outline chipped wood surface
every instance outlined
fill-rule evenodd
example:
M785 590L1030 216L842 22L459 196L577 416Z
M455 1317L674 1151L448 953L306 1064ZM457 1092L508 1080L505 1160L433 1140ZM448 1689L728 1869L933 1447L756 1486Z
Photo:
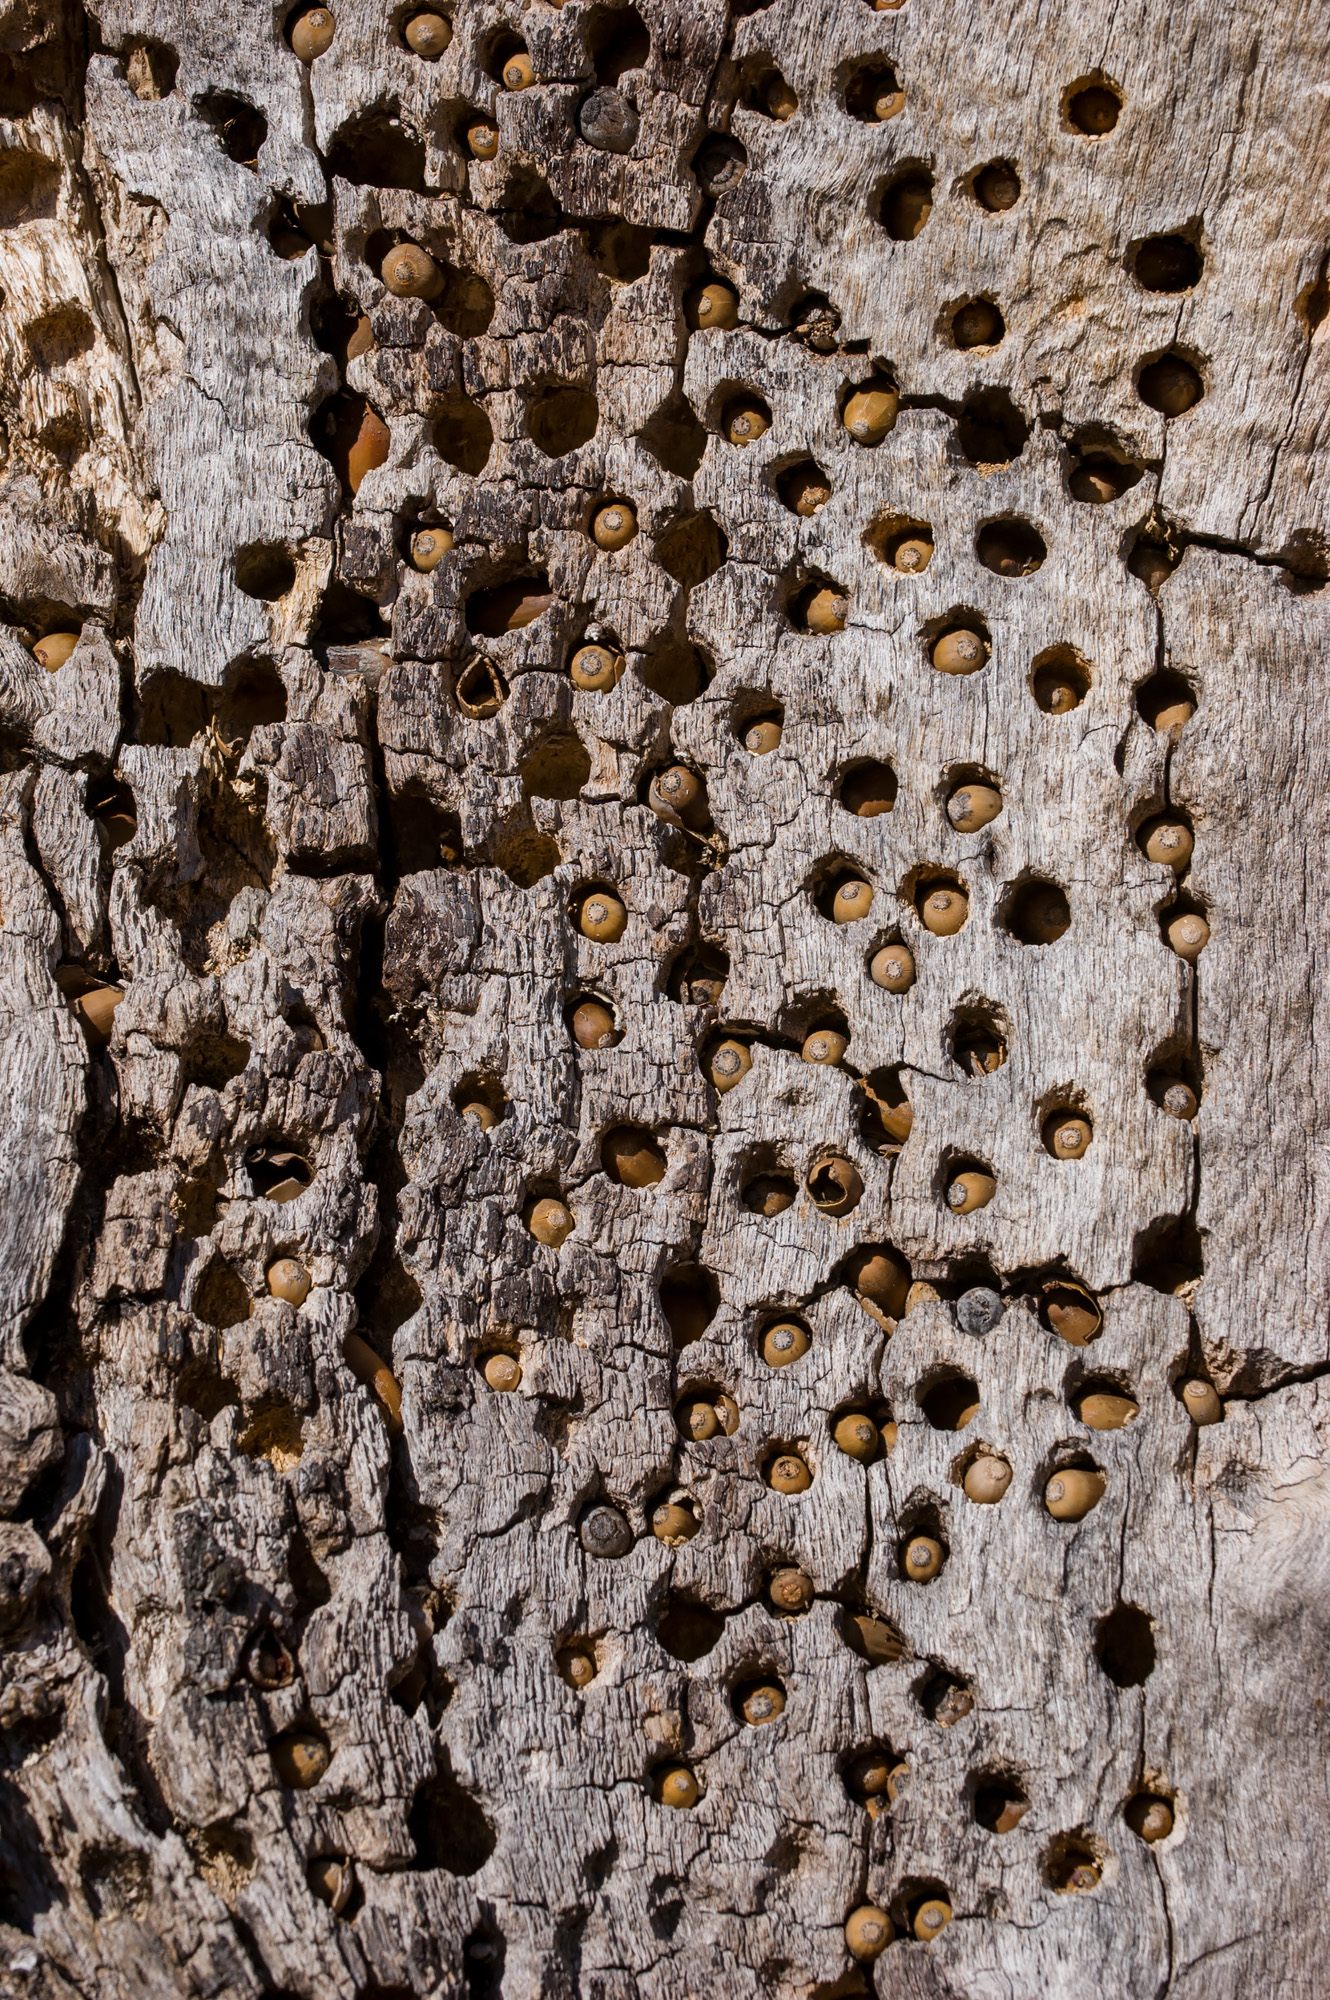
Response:
M0 8L0 1082L12 1113L0 1134L0 1994L263 2000L689 2000L696 1994L1312 2000L1324 1990L1327 1317L1321 663L1328 573L1325 6L1089 9L695 3L458 5L437 61L406 48L401 9L339 0L332 48L303 65L272 10L153 0ZM378 265L399 240L424 245L444 274L431 302L388 295ZM1090 1288L1103 1316L1090 1347L1057 1336L1042 1291L1054 1277ZM1054 944L1021 942L1012 899L1038 881L1064 890L1071 925ZM649 809L650 778L680 760L705 781L705 812L684 829ZM845 431L845 394L877 378L899 389L896 423L872 448ZM1169 354L1198 370L1204 396L1167 419L1142 396L1140 370ZM865 1305L855 1255L888 1244L909 1266L908 1310ZM852 1793L855 1755L872 1748L908 1765L908 1787L876 1814ZM846 769L873 759L896 773L893 809L861 818L838 801ZM1142 244L1163 234L1193 245L1199 269L1175 291L1140 283ZM1080 1523L1045 1511L1049 1473L1081 1461L1106 1477ZM990 656L973 677L939 674L929 648L953 621L979 624ZM664 1174L636 1189L606 1171L608 1134L648 1132ZM1141 828L1168 811L1196 834L1183 881L1142 853ZM871 1901L901 1930L874 1966L847 1954L845 1918ZM938 877L965 887L969 917L952 937L923 927L917 893ZM892 1448L861 1465L831 1435L846 1410L895 1424ZM1044 553L1027 575L993 568L983 529L1030 526ZM932 182L926 225L895 238L882 205L904 175ZM1005 1498L977 1506L960 1484L977 1444L1010 1461ZM575 691L567 663L585 642L626 656L611 690ZM808 1191L831 1154L863 1183L848 1214L827 1216ZM597 944L573 920L590 887L623 899L623 936ZM952 829L948 795L995 782L1003 810L977 833ZM1050 715L1031 691L1046 658L1083 674L1084 699ZM1155 676L1185 681L1196 712L1171 736L1147 715ZM387 426L387 454L349 489L361 398ZM1053 1109L1092 1120L1084 1159L1052 1158L1041 1136ZM812 1338L792 1367L763 1364L763 1327L793 1313ZM952 315L973 299L1000 307L1002 339L959 349ZM825 585L846 602L843 631L798 630L799 593ZM605 553L587 530L605 498L635 506L636 538ZM587 995L613 1009L613 1045L578 1048L567 1015ZM1076 1414L1086 1388L1131 1394L1133 1421L1098 1432ZM782 501L783 475L811 458L831 496L808 517ZM1211 938L1192 966L1162 934L1177 907L1204 912ZM980 1023L1006 1045L991 1074L956 1061L955 1032ZM823 905L844 872L872 886L869 915L834 925ZM873 952L902 940L918 973L900 996L872 981ZM1076 130L1071 97L1109 87L1121 106L1110 131ZM689 328L703 282L733 287L737 325ZM1198 1089L1195 1119L1168 1117L1145 1081L1167 1071ZM812 1579L811 1609L779 1616L767 1586L782 1565ZM746 1044L752 1068L722 1095L707 1066L721 1036ZM1149 1845L1126 1816L1142 1793L1169 1800L1174 1830ZM944 1190L969 1166L997 1183L986 1207L952 1214ZM985 210L974 177L990 161L1016 167L1019 199ZM940 1576L906 1582L901 1549L918 1532L943 1544ZM413 531L446 523L456 543L432 571L409 560ZM572 1214L561 1246L535 1240L531 1204L557 1196ZM841 1066L801 1060L804 1036L829 1025L849 1035ZM656 1799L661 1768L684 1764L700 1790L690 1811ZM1178 1395L1189 1378L1219 1392L1223 1421L1197 1427ZM871 73L905 94L886 120L852 115ZM685 1441L676 1411L699 1395L731 1422ZM784 1687L776 1722L741 1719L752 1680ZM887 559L906 526L935 545L915 575ZM462 130L479 113L498 125L496 157L471 158ZM1006 1785L1029 1809L998 1834L985 1788ZM770 427L730 443L732 405L757 398ZM692 1507L691 1540L652 1532L661 1502ZM802 1455L808 1490L773 1490L774 1453ZM910 1929L925 1897L954 1911L935 1943ZM537 80L514 93L496 78L519 40ZM680 1308L679 1275L703 1270L713 1311ZM744 730L779 712L780 746L751 755ZM754 1208L754 1177L791 1184L780 1214ZM63 631L79 644L50 672L31 647ZM1122 491L1090 505L1083 478L1106 463ZM1001 1292L986 1333L960 1297ZM124 989L103 1042L95 995Z

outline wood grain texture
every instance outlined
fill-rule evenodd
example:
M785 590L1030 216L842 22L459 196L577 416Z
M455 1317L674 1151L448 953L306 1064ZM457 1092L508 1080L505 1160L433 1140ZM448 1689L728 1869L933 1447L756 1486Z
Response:
M337 0L331 48L300 62L282 9L177 0L0 1L0 1082L12 1113L0 1133L0 1994L7 2000L528 2000L837 1999L1314 1999L1325 1990L1327 1520L1324 841L1327 318L1325 6L1050 8L458 0L437 60L406 45L407 9ZM410 240L440 267L431 299L390 296L382 260ZM1102 1318L1089 1346L1059 1337L1050 1283L1086 1287ZM888 382L899 409L877 444L850 436L846 397ZM679 762L704 782L688 825L652 810L651 781ZM1082 1520L1053 1519L1044 1487L1063 1467L1104 1476ZM1193 369L1200 400L1166 417L1142 371L1171 356ZM875 1964L847 1952L845 1919L871 1901L898 1930ZM869 1811L854 1776L866 1750L908 1767L893 1804ZM1043 883L1066 896L1063 935L1027 942L1020 898ZM1142 846L1156 818L1182 815L1196 844L1180 877ZM890 811L850 812L842 783L869 762L891 768ZM984 635L978 672L939 673L932 646L959 623ZM1004 1497L977 1505L962 1484L979 1447L1011 1466ZM997 816L957 833L946 802L975 783L1001 790ZM601 692L574 686L569 659L590 643L625 662ZM876 1305L856 1277L866 1249L898 1258L899 1292ZM954 935L929 931L920 905L938 881L968 897ZM792 1316L810 1336L802 1359L768 1367L761 1335ZM889 1427L868 1464L834 1441L847 1411ZM620 936L585 935L582 900L607 889L625 906ZM873 954L904 942L917 972L904 994L874 983ZM636 535L609 551L591 533L606 500L632 505ZM1204 914L1211 935L1193 964L1165 939L1178 911ZM812 1581L806 1611L776 1611L770 1576L795 1565ZM1083 1159L1048 1150L1052 1112L1090 1120ZM588 998L613 1015L604 1046L580 1047L569 1017ZM866 916L833 923L829 898L847 874L872 889ZM947 1187L969 1169L996 1182L986 1206L953 1213ZM842 630L801 629L807 591L843 599ZM705 283L732 287L735 325L695 324ZM978 175L999 162L1020 182L1009 207L985 207ZM828 1158L853 1169L844 1213L815 1200ZM532 1207L557 1198L572 1218L561 1243L537 1240ZM1136 1405L1121 1429L1081 1420L1093 1391ZM921 228L893 226L901 180L929 190ZM752 1065L723 1093L709 1067L727 1037ZM1166 1799L1173 1830L1147 1843L1132 1802ZM789 478L811 460L828 497L798 513ZM941 1573L907 1581L904 1546L936 1540ZM977 300L1001 315L968 347L954 315ZM784 1691L774 1722L744 1719L753 1682ZM1066 713L1036 699L1050 663L1075 685ZM1216 1391L1221 1421L1193 1423L1183 1381ZM663 1769L695 1776L691 1809L660 1802ZM848 1037L839 1064L803 1059L816 1028ZM934 1943L913 1932L921 1901L953 1911ZM453 537L433 569L411 556L420 529ZM1200 1099L1189 1119L1158 1101L1171 1075ZM891 559L906 529L933 549L913 572ZM610 1170L627 1126L647 1184ZM1005 1059L976 1071L964 1039L981 1029ZM771 1483L778 1455L803 1460L806 1491ZM1151 717L1185 691L1195 712L1170 732ZM56 633L78 641L51 671L33 650ZM481 115L498 128L488 161L464 136ZM519 46L535 82L502 86Z

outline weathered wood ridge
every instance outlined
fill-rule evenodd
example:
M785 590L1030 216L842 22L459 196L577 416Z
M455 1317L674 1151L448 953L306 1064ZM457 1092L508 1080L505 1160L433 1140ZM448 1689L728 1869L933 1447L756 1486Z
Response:
M1313 2000L1330 1990L1328 1327L1326 685L1330 9L1312 5L673 0L415 6L356 0L289 13L258 0L0 0L0 1500L0 1994L31 2000L897 1995L916 2000Z

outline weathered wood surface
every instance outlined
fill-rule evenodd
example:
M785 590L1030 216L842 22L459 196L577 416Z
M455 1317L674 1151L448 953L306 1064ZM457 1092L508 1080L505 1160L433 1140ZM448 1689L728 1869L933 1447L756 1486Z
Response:
M697 1994L1312 2000L1326 1990L1327 1307L1325 766L1327 293L1325 6L824 4L456 5L447 53L424 62L401 39L411 9L338 0L332 47L302 64L279 10L166 0L0 5L0 1077L10 1116L1 1135L0 1993L22 1995L683 1999ZM1195 829L1182 895L1212 929L1194 967L1160 933L1179 890L1137 836L1166 807ZM344 386L381 413L391 444L352 494L329 459L321 411ZM856 1248L888 1243L915 1282L901 1318L869 1314L848 1281ZM671 828L644 803L649 776L680 759L705 778L711 831ZM1092 1288L1104 1320L1090 1348L1067 1346L1037 1309L1053 1273ZM1006 927L1012 891L1035 878L1065 889L1071 928L1042 947ZM388 296L377 263L402 238L424 244L448 274L436 304ZM840 423L846 390L881 373L900 387L896 425L866 449ZM635 1191L604 1171L605 1133L628 1123L656 1135L665 1178ZM1170 352L1200 370L1203 399L1168 420L1141 398L1140 367ZM952 613L982 620L992 656L973 678L935 672L927 646ZM1151 292L1133 275L1143 239L1176 232L1201 253L1194 284ZM664 1274L699 1265L714 1278L716 1312L685 1341L661 1307ZM1073 1458L1105 1472L1105 1496L1079 1524L1048 1517L1044 1481ZM1025 577L984 565L975 537L992 520L1031 523L1047 554ZM845 1780L870 1745L908 1762L909 1789L872 1817ZM872 757L897 773L895 809L863 819L837 802L845 768ZM865 1467L833 1445L832 1420L853 1407L895 1419L895 1446ZM1052 648L1077 656L1089 690L1069 714L1043 713L1030 674ZM883 194L905 170L932 176L932 214L911 241L883 226ZM840 1219L816 1210L805 1177L829 1151L853 1160L864 1193ZM952 1058L953 1022L982 1014L1003 1030L1007 1062L976 1078ZM1183 676L1197 708L1174 737L1150 727L1137 695L1158 671ZM956 780L997 780L1005 807L980 833L957 834L943 808ZM614 885L629 913L617 943L580 937L570 911L591 884ZM734 1434L685 1443L675 1407L699 1387L738 1404ZM969 921L932 937L913 902L931 872L965 882ZM846 1953L845 1917L872 1900L902 1929L873 1966ZM627 153L588 143L593 90L617 89L638 125ZM612 692L574 692L567 660L590 637L627 655ZM790 596L811 580L846 594L843 632L795 630ZM978 1441L1014 1468L1000 1505L973 1505L958 1480ZM105 1049L81 1029L70 994L109 979L125 989ZM293 1788L272 1745L300 1728L332 1752L316 1784ZM1092 1432L1075 1413L1085 1383L1130 1390L1135 1421ZM846 110L873 64L893 67L905 104L881 123ZM576 1048L565 1012L587 992L613 1005L617 1044ZM733 286L738 325L690 332L686 302L707 277ZM866 920L831 924L818 898L851 865L875 890ZM811 456L833 490L809 519L780 501L778 475ZM766 1368L759 1330L791 1310L812 1330L802 1362ZM1049 1156L1044 1115L1068 1105L1094 1122L1083 1161ZM602 497L632 500L641 531L615 554L587 533ZM975 297L1001 306L1002 340L958 350L951 316ZM874 1666L844 1636L857 1613L892 1621L904 1656ZM897 523L929 523L936 552L916 576L879 553ZM704 1061L721 1030L750 1044L752 1071L719 1096ZM517 580L552 601L515 630L475 594ZM1067 111L1075 85L1113 86L1117 124L1090 137ZM903 1146L864 1113L892 1071L914 1108ZM621 1509L631 1546L601 1560L578 1532L597 1503ZM988 1207L950 1214L944 1186L971 1159L997 1178ZM1200 1089L1193 1122L1167 1117L1144 1080L1167 1066ZM775 1616L765 1582L785 1562L817 1586L805 1616ZM918 964L904 996L869 979L871 952L899 936ZM950 1373L974 1381L979 1412L956 1434L928 1394ZM1030 1802L1011 1832L985 1827L975 1792L1001 1779ZM936 1581L903 1581L901 1542L922 1529L947 1547ZM533 1240L530 1201L558 1193L576 1221L561 1249ZM754 1676L783 1682L784 1714L750 1728L734 1701ZM1143 1790L1171 1801L1173 1832L1147 1845L1123 1816ZM1132 474L1105 505L1076 497L1087 450ZM699 948L729 972L715 1005L675 996ZM687 1494L701 1528L677 1548L652 1534L654 1507ZM966 1333L955 1300L976 1282L1002 1290L1000 1323ZM1019 170L1019 200L987 212L972 181L993 160ZM477 656L508 690L491 717L458 707ZM260 1148L303 1156L310 1183L275 1202ZM801 1061L803 1036L831 1021L850 1034L843 1067ZM786 1497L763 1477L776 1446L803 1453L812 1486ZM682 1761L702 1787L691 1811L657 1802L654 1774ZM745 392L770 408L763 436L729 443L726 411ZM1197 1428L1177 1392L1197 1376L1221 1392L1223 1421ZM775 1218L742 1200L755 1171L798 1184ZM457 537L433 572L406 559L422 520ZM541 398L555 384L582 390L566 452ZM459 133L477 111L497 121L497 157L472 159ZM269 1293L279 1255L313 1281L299 1307ZM936 1943L910 1935L926 1892L955 1912ZM596 1676L579 1691L559 1671L569 1641L591 1645ZM742 729L779 706L780 748L752 756ZM480 1365L499 1350L521 1360L516 1390L492 1391ZM514 93L496 79L520 39L536 82ZM81 642L54 673L30 649L65 629ZM799 103L771 117L773 71Z

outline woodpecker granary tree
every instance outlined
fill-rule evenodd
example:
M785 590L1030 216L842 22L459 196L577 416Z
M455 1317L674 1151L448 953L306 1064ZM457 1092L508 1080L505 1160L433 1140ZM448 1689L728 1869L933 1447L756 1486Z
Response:
M1329 1976L1330 1184L1324 1167L1330 878L1323 828L1330 553L1330 109L1326 2L1036 7L1031 0L333 0L0 0L0 1794L2 2000L834 2000L1322 2000Z

